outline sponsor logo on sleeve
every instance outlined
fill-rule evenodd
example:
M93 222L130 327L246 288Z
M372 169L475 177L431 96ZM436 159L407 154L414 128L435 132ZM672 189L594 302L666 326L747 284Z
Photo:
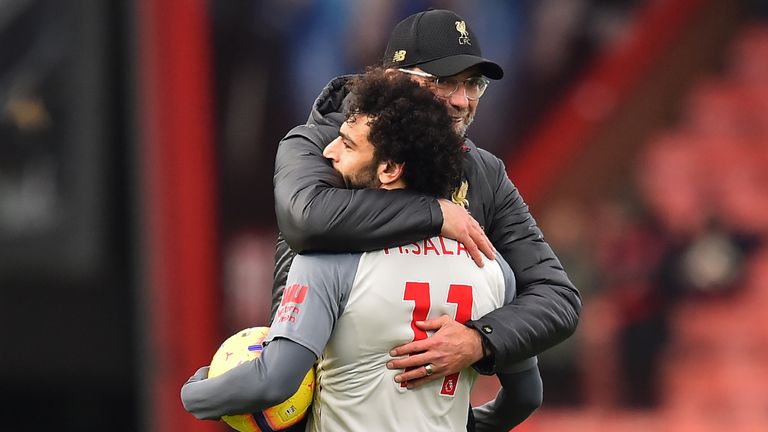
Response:
M300 313L300 306L304 301L306 297L308 289L308 285L293 284L288 286L284 289L283 296L281 303L276 315L276 322L279 323L285 322L290 323L295 323Z

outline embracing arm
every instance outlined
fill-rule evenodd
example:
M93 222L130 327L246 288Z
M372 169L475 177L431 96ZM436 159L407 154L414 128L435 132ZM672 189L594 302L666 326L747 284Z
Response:
M437 199L405 190L388 191L373 189L350 190L344 188L343 180L322 154L324 143L339 131L327 126L321 131L320 125L312 128L304 126L295 129L282 140L278 148L275 166L274 187L276 216L280 230L290 247L298 253L313 250L336 251L358 251L373 250L395 245L409 243L438 234L443 224L443 217Z
M286 275L295 253L320 250L338 252L362 251L401 245L427 238L439 233L463 243L475 262L482 263L482 254L491 257L495 255L491 243L478 223L461 207L443 199L439 200L405 190L384 191L371 189L361 190L345 190L343 180L322 155L323 143L339 130L328 125L311 127L304 126L293 129L281 142L276 159L274 186L276 215L281 234L277 240L272 294L273 298L271 314L275 315L285 284Z
M224 415L233 415L257 411L273 406L286 400L297 391L306 374L313 365L317 358L313 352L303 346L288 339L278 338L265 347L260 357L252 361L244 363L216 377L207 379L207 367L199 369L181 389L181 398L185 409L199 419L217 419Z
M564 340L575 331L581 308L580 294L571 282L551 248L544 240L541 232L517 189L508 178L502 164L498 160L497 186L494 192L494 203L495 215L488 228L488 236L514 272L517 283L517 294L514 302L466 324L480 332L489 343L497 364L510 364L538 354Z

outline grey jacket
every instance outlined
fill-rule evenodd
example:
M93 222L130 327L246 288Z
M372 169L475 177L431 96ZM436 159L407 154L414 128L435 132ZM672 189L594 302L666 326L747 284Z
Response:
M275 163L274 186L276 213L280 234L277 240L272 315L279 303L294 253L310 251L366 251L406 244L436 235L444 223L437 199L406 190L391 191L370 189L356 190L345 189L342 178L322 155L323 148L338 136L338 130L345 119L342 108L349 76L342 76L331 81L316 100L307 123L291 130L279 144ZM493 352L496 364L511 364L536 355L569 337L576 330L581 306L580 294L568 278L558 259L546 242L518 191L509 179L502 161L466 139L465 149L464 176L470 186L467 196L471 213L484 229L496 248L509 264L517 277L518 293L514 302L467 324L484 336ZM494 373L495 363L477 367L483 373Z

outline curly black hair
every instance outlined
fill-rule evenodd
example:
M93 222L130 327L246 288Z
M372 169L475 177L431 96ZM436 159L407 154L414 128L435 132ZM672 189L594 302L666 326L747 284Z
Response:
M451 191L460 183L461 177L462 154L461 147L463 140L454 130L452 121L443 102L439 101L429 90L421 86L405 74L388 72L380 67L368 69L366 73L351 79L348 85L351 94L346 103L346 115L349 120L360 114L370 116L370 130L368 139L374 147L374 162L390 161L404 164L403 178L408 189L438 197L448 197Z

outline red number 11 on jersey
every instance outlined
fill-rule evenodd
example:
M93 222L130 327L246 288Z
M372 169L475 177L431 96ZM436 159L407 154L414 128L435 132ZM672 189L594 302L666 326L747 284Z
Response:
M404 296L404 300L415 302L410 325L414 333L414 341L426 339L428 336L425 331L416 327L415 321L425 321L431 307L430 286L428 282L406 282ZM454 319L463 324L471 319L471 315L473 300L473 296L472 287L468 285L456 284L451 284L448 291L447 302L456 304L456 311ZM459 376L459 372L445 377L440 392L442 395L453 396L455 392ZM405 382L400 384L405 387Z

